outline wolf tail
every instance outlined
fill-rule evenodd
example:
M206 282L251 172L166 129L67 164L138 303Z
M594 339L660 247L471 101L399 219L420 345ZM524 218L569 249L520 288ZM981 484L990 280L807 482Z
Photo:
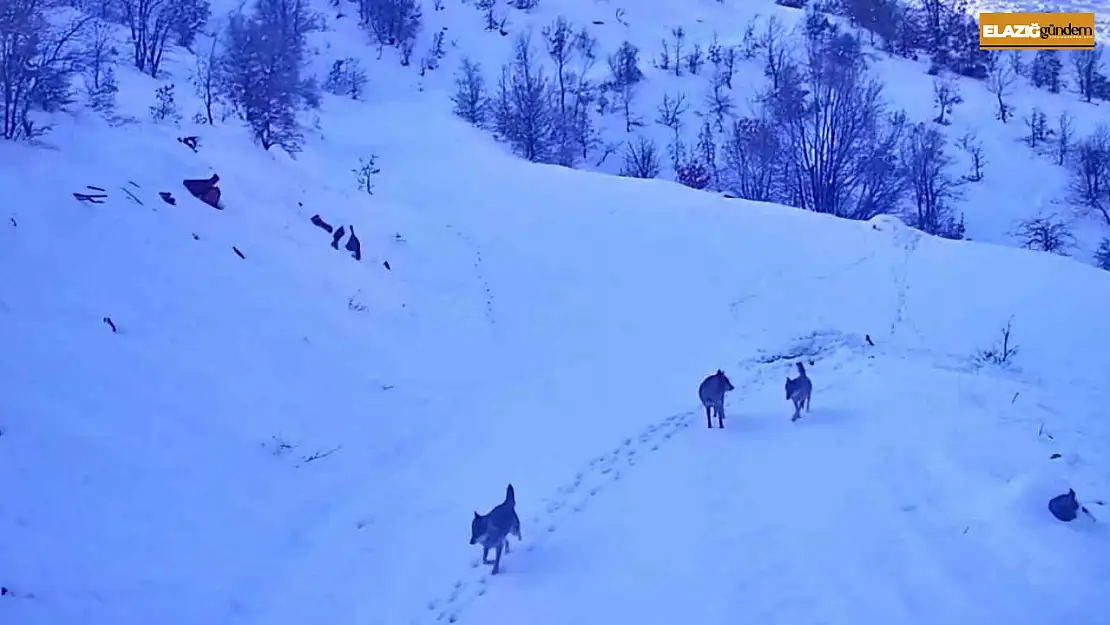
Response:
M506 491L506 495L505 502L515 506L515 492L513 486L509 484Z
M796 363L798 371L801 377L806 377L806 371L804 366L802 362L800 361Z

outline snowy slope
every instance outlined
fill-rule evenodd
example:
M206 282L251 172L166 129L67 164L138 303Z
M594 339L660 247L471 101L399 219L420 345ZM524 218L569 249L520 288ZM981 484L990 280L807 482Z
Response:
M1091 498L1105 497L1107 426L1099 413L1101 348L1110 338L1097 310L1110 288L1106 273L1035 253L922 238L888 220L862 224L708 196L661 182L639 182L520 163L436 109L413 102L379 105L362 121L388 170L372 200L330 191L307 173L324 168L325 148L307 150L295 166L214 134L198 156L157 133L113 133L113 141L74 141L55 152L5 145L4 188L36 189L3 229L4 411L3 461L5 584L23 596L1 605L18 623L97 622L406 622L443 615L483 622L482 611L579 623L586 608L600 621L629 615L630 601L559 601L581 587L615 597L669 597L670 610L704 609L707 623L746 617L754 610L789 602L793 622L906 614L903 623L983 613L966 598L1029 591L1035 615L1092 620L1105 611L1107 534L1045 521L1044 499L1065 482ZM507 556L505 577L490 581L465 542L470 509L491 507L510 479L516 486L528 549ZM789 361L760 364L813 334L814 413L792 426L779 392ZM702 374L723 365L737 384L726 431L702 430L693 391ZM317 209L359 225L366 256L361 264L334 250L306 218ZM1020 348L1018 372L970 365L1011 314ZM180 176L220 170L228 209L221 213L182 197ZM81 182L109 188L110 202L92 207L66 198ZM415 136L389 121L419 113L429 133ZM746 595L725 593L695 572L744 586ZM140 207L114 191L130 179L139 184ZM847 600L868 588L883 600L868 605ZM299 457L341 446L339 452L306 465ZM300 446L275 457L274 435ZM859 513L845 506L862 492L872 493ZM160 204L155 189L179 196L176 207ZM977 569L951 554L974 553ZM352 294L369 309L349 309Z
M0 548L0 621L15 623L407 623L516 621L574 623L696 615L709 625L759 618L785 623L838 622L1100 622L1110 595L1110 539L1101 523L1059 524L1046 515L1045 500L1071 485L1104 521L1110 468L1102 375L1110 332L1103 320L1110 276L1072 261L987 244L955 243L921 236L890 219L858 223L694 192L663 181L634 181L519 162L481 133L451 117L439 92L375 91L367 104L325 101L319 130L296 160L259 150L233 125L178 129L141 122L114 129L90 117L65 122L40 146L0 144L0 188L18 190L0 214ZM498 503L509 480L516 486L525 541L493 579L467 543L469 515ZM723 366L735 383L726 430L705 431L694 390L703 375ZM813 358L814 412L792 425L780 385L795 357ZM308 222L317 213L333 224L354 225L364 248L362 262L329 247L329 235ZM188 197L180 180L219 172L226 209L220 213ZM1009 368L975 362L1011 317L1019 351ZM373 152L381 168L372 197L355 189L350 167ZM132 75L122 96L134 116L143 114L155 82ZM90 184L108 190L105 205L78 204L70 194ZM349 54L355 40L331 33L334 54ZM202 136L197 155L174 140L187 132ZM379 81L404 80L384 69Z
M488 84L495 85L500 66L511 60L514 37L529 32L549 75L554 70L542 52L542 30L562 16L577 29L586 28L598 41L598 59L589 76L604 81L609 72L606 60L626 40L640 49L640 65L647 78L636 93L635 113L646 125L627 133L621 114L614 112L601 118L604 141L618 149L599 164L597 154L581 166L615 175L621 168L624 145L642 136L653 139L661 149L670 142L670 130L655 123L663 96L685 95L689 109L684 122L683 140L693 147L706 110L705 99L710 91L712 68L707 66L697 76L684 69L682 77L656 67L664 41L671 41L673 28L685 30L687 51L697 44L706 51L716 35L722 45L741 46L748 25L761 34L769 18L777 19L788 34L804 16L802 11L776 5L770 0L737 2L652 0L626 2L619 0L549 0L526 12L504 8L497 14L507 16L506 36L482 30L482 13L471 3L445 2L444 10L428 14L429 33L445 28L452 45L443 67L454 71L462 54L483 65ZM1023 140L1030 133L1023 120L1035 111L1043 112L1054 129L1061 114L1070 114L1076 138L1088 136L1105 119L1104 102L1086 103L1077 95L1070 60L1063 54L1065 89L1057 95L1034 87L1027 78L1018 77L1006 99L1015 116L1008 124L995 119L995 98L983 81L951 77L965 101L955 107L949 126L940 127L949 141L948 153L955 161L950 171L956 179L971 171L970 157L957 146L961 138L971 132L984 144L985 178L963 186L953 205L956 213L965 215L968 238L1014 246L1024 243L1015 233L1018 221L1040 216L1054 217L1069 224L1077 241L1071 254L1083 262L1092 262L1091 254L1108 229L1104 220L1074 210L1068 200L1068 170L1054 162L1050 147L1030 148ZM912 61L874 50L874 72L885 85L884 93L891 110L905 110L910 122L930 122L937 114L927 57ZM737 117L751 115L753 98L767 85L759 58L737 62L737 73L730 93ZM432 72L420 81L424 88L442 93L445 100L454 89L451 72ZM974 5L978 9L1015 10L1020 7L1038 9L1029 3L983 2ZM1091 10L1080 2L1040 6L1038 10ZM666 157L662 178L674 179ZM1026 66L1034 55L1025 54Z

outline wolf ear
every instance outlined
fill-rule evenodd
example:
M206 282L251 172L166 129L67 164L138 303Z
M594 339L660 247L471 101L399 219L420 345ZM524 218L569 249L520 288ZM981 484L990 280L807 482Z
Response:
M480 514L475 511L474 514L474 518L477 519L481 518Z
M719 369L718 369L716 373L720 376L720 375L724 375L724 374L723 370Z

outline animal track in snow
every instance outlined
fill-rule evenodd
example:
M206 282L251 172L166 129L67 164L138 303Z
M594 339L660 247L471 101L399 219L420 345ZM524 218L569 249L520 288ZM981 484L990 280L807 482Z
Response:
M583 511L592 499L603 491L605 483L620 480L622 467L631 467L637 463L644 450L658 450L661 442L672 437L676 432L689 426L685 421L698 413L692 410L670 416L648 427L637 436L625 438L619 446L593 459L568 482L557 488L554 495L543 500L543 512L530 517L524 531L530 534L529 540L514 548L502 561L507 570L511 569L513 557L517 550L530 551L556 533L560 523L567 515ZM426 604L426 615L415 622L423 624L456 623L466 609L487 592L487 583L492 574L489 565L482 564L480 556L470 561L469 570L456 581L448 592Z
M475 261L473 265L475 270L475 274L478 280L482 285L485 297L485 308L484 312L487 319L491 326L496 325L494 301L494 297L492 287L485 275L483 267L483 260L481 252L474 240L466 233L458 229L451 224L447 224L446 228L451 231L468 246L474 249Z
M636 435L624 438L618 446L592 459L565 484L555 489L555 494L542 500L542 511L529 517L527 526L521 528L530 539L519 544L502 562L508 572L512 568L514 556L518 549L529 552L555 535L561 522L569 515L583 511L592 499L601 493L607 484L620 480L624 470L635 466L647 452L654 452L677 433L691 427L693 419L701 414L700 408L669 416L648 426ZM468 568L445 595L429 601L424 615L415 619L413 625L438 625L456 623L473 603L488 592L487 583L492 575L490 566L481 564L481 557L475 557ZM741 365L753 372L744 383L737 385L734 391L739 397L760 382L769 370L766 364L753 361L746 361Z

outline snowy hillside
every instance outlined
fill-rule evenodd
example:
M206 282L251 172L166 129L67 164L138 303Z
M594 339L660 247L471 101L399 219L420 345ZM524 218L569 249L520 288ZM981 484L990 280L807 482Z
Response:
M479 66L492 96L496 94L500 67L513 65L518 36L529 36L533 63L555 84L564 73L568 98L573 101L579 85L584 89L623 80L612 70L613 59L621 59L622 44L630 44L643 77L628 89L584 96L583 107L605 111L590 120L598 133L587 156L569 158L575 166L615 174L676 179L676 168L695 166L716 172L692 183L747 198L752 186L737 177L772 175L731 153L735 150L751 152L770 163L787 150L762 136L737 138L732 123L764 119L768 114L760 100L788 59L804 65L803 11L769 2L669 1L564 0L541 3L526 12L496 5L484 14L475 3L449 3L426 19L434 33L445 27L451 45L444 66L457 68L460 54ZM881 100L887 113L905 112L908 124L938 133L936 166L946 182L934 184L942 211L965 223L967 238L1013 246L1050 247L1088 263L1110 224L1101 212L1080 208L1073 193L1073 162L1081 140L1094 136L1104 118L1106 59L1101 49L1089 61L1098 97L1083 97L1076 54L1056 53L1058 94L1039 80L1035 53L998 53L995 71L984 78L969 78L946 68L934 73L927 53L894 54L885 50L882 37L834 17L847 31L860 35L871 64L864 75L882 84ZM455 92L455 76L430 71L422 84L447 96ZM977 58L968 64L984 64L975 29L966 39L951 43L957 53ZM551 54L562 18L570 51L563 72ZM938 124L938 87L959 98ZM969 7L1011 9L1006 3L972 2ZM770 198L790 203L793 192L768 192ZM997 119L999 100L1007 107L1007 122ZM1030 233L1029 221L1056 234ZM585 33L590 55L581 48L578 33ZM932 1L944 10L958 2ZM497 27L481 31L484 22Z
M527 162L450 112L451 77L372 58L349 19L311 36L323 74L334 57L359 56L372 71L362 101L329 96L309 115L301 152L263 151L233 118L209 126L188 121L204 107L187 84L197 58L172 47L159 80L119 66L118 109L108 119L80 106L35 142L0 141L0 187L9 191L0 231L0 584L0 622L33 625L67 623L166 624L597 622L694 619L712 625L748 620L787 623L1102 623L1110 594L1109 424L1104 415L1110 273L1048 254L926 236L888 216L856 221L696 191L664 180L636 180ZM467 542L471 515L500 503L507 482L515 486L524 539L495 578ZM719 366L733 381L725 430L706 430L695 387ZM813 410L794 424L781 385L798 358L811 362ZM511 41L462 22L475 8L447 5L441 15L468 54L502 54L477 40ZM1071 487L1096 518L1062 524L1047 514L1046 501ZM153 91L174 82L183 122L151 121ZM181 181L219 175L222 211L191 197ZM361 259L317 225L313 217L358 235ZM352 171L373 160L369 194ZM998 355L1007 323L1012 331L1004 364ZM74 193L104 196L102 203L79 202ZM196 153L177 139L198 135Z

